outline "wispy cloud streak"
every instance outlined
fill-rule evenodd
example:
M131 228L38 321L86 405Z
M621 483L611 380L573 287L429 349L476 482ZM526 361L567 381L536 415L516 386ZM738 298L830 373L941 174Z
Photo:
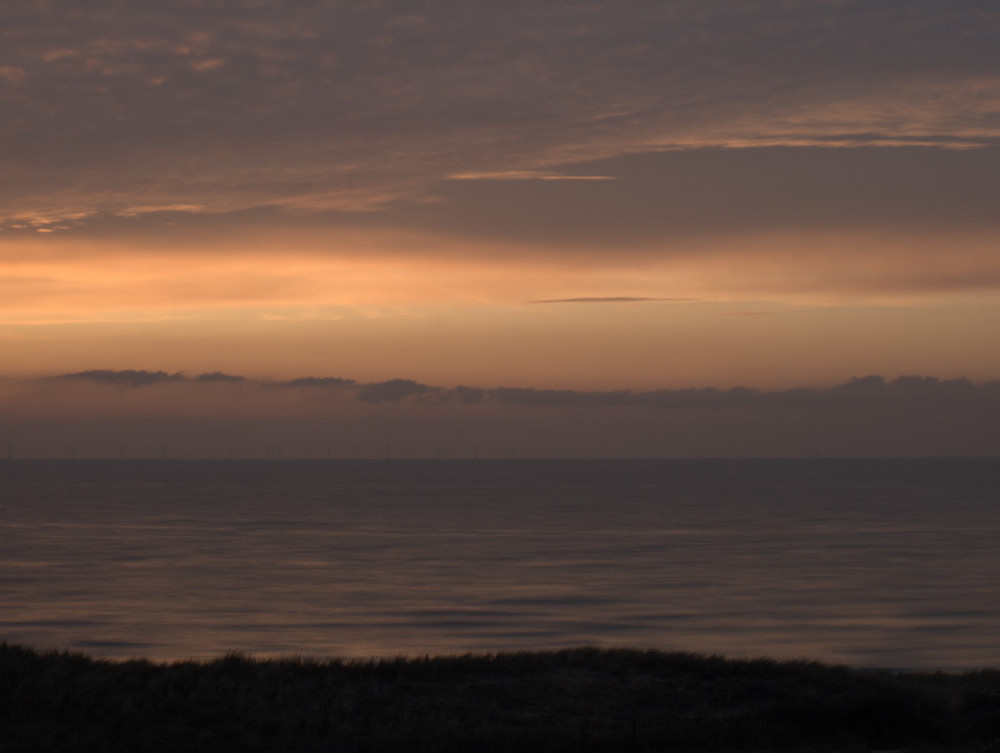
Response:
M606 297L582 297L551 299L544 299L529 301L527 303L536 304L579 303L623 303L646 302L689 302L696 299L685 298L653 297L609 296L608 296Z

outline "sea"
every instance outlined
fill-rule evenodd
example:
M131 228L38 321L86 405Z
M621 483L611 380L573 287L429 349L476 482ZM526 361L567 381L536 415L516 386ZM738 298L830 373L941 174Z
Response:
M0 460L0 641L118 659L203 660L234 651L257 657L362 658L544 650L579 646L626 647L741 657L814 660L862 667L956 671L1000 666L1000 459L616 460Z

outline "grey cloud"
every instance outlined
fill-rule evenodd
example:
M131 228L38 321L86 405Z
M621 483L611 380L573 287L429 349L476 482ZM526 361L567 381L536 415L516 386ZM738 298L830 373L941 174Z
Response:
M340 389L355 386L355 380L336 377L304 377L286 381L268 382L264 386L270 388L309 388Z
M383 382L366 384L359 388L357 395L359 401L370 403L391 402L397 402L409 397L439 393L440 389L408 379L394 379Z
M627 391L605 392L585 392L570 390L523 388L497 388L486 391L488 397L500 403L531 406L559 406L580 407L587 406L594 407L632 405L636 403L636 394Z
M777 393L762 393L741 387L728 390L709 388L670 390L659 390L646 392L620 391L599 391L595 392L528 388L496 388L486 392L488 398L504 404L542 407L546 406L588 408L615 407L715 407L761 401Z
M137 387L145 386L167 382L177 382L185 379L181 373L171 373L160 371L130 370L90 370L60 375L57 379L93 381L102 384Z
M578 0L476 4L451 0L416 6L406 1L337 3L325 2L127 3L97 0L86 3L7 2L0 11L0 105L4 113L0 217L44 224L147 207L189 206L210 213L264 206L351 210L380 208L448 175L521 171L556 174L552 167L629 152L717 144L917 142L943 144L991 144L998 134L995 110L998 8L983 1L875 3L864 0L743 3L735 0L635 0L626 5ZM612 181L530 181L571 185Z
M492 388L478 391L475 402L492 401L500 404L536 407L607 408L614 407L703 408L714 410L744 406L754 406L772 409L796 409L806 407L840 407L873 403L938 403L943 401L1000 400L1000 381L990 381L978 386L966 379L940 380L932 377L902 376L890 381L878 375L856 378L828 388L799 388L777 391L762 391L741 387L724 390L709 387L641 392L627 391L586 391L530 388ZM463 393L471 388L463 387L443 394L462 402L470 402Z
M247 381L245 376L232 375L216 371L218 372L205 373L198 375L193 381L200 382L233 383L237 383Z
M1000 382L991 381L979 386L964 378L945 380L925 376L907 375L889 382L880 376L870 376L852 379L845 383L826 390L824 394L836 397L841 397L879 400L883 399L894 400L899 399L942 400L974 398L982 394L1000 396Z
M127 369L123 370L97 369L59 375L56 379L90 381L101 384L136 387L148 386L153 384L188 382L203 383L239 383L247 381L246 377L219 372L203 373L190 380L181 372L152 371Z

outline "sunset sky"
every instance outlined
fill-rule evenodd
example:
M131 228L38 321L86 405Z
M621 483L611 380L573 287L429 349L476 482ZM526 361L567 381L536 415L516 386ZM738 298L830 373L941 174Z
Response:
M1000 378L1000 11L994 0L627 0L510 0L498 4L461 0L181 0L170 2L7 0L0 9L0 408L11 441L43 443L32 417L86 413L151 417L139 395L170 389L193 416L210 404L235 415L305 416L275 397L274 385L306 377L427 386L390 399L441 421L481 422L469 412L510 407L499 388L592 395L746 387L760 395L831 394L854 378L923 376L961 385L997 410L991 382ZM907 452L1000 451L986 424L976 438ZM594 407L582 396L575 409L648 413L650 404ZM181 395L202 388L240 391L237 401ZM179 375L169 384L137 384L129 371ZM337 386L344 406L382 405ZM528 430L519 424L493 448L500 454ZM299 384L300 404L312 405L308 390L332 390L327 383ZM484 391L479 402L454 397L460 384ZM789 437L766 452L782 455L802 449ZM752 444L706 446L705 452L749 452ZM338 413L371 431L370 414ZM205 385L197 375L244 377ZM608 453L648 441L641 432ZM870 452L905 452L892 442ZM135 442L159 443L153 429Z

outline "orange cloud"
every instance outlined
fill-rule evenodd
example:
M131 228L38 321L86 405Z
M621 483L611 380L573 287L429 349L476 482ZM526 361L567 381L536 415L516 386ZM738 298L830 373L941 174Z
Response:
M420 306L520 304L525 301L580 300L718 301L760 300L799 305L829 305L867 303L912 305L1000 287L1000 261L995 254L1000 238L994 233L913 236L897 232L787 232L676 241L666 256L639 248L631 255L554 255L541 246L481 241L477 243L404 233L358 231L351 233L304 234L299 239L261 236L251 245L202 244L163 248L72 240L53 245L22 239L0 245L3 296L0 300L0 318L7 323L182 315L186 311L238 308L286 318L289 311L393 309L394 315L419 313Z

